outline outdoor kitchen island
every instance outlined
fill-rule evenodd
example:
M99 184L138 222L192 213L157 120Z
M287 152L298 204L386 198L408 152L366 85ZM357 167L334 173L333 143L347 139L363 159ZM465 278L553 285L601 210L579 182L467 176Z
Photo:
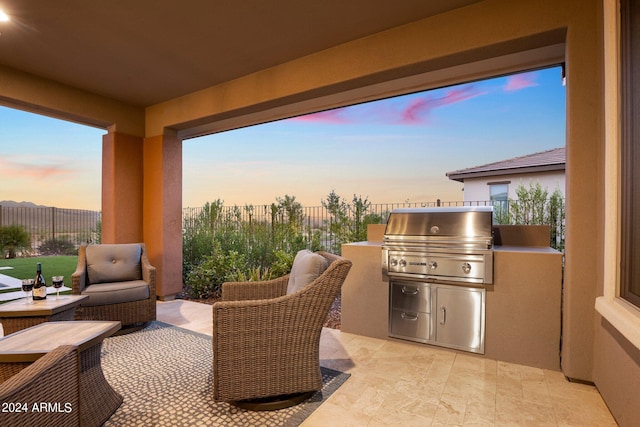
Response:
M504 238L503 245L495 244L493 256L493 284L476 286L486 290L486 315L484 355L478 356L547 369L560 370L561 310L562 284L562 253L545 246L529 246L530 241ZM389 282L382 276L382 236L385 230L383 226L369 226L369 241L342 245L342 255L353 262L352 270L342 288L342 310L341 331L349 333L384 339L397 340L389 336Z

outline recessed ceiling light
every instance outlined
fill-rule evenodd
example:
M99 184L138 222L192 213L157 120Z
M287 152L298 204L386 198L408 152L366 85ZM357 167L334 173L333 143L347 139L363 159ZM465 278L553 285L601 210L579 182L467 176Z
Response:
M2 10L0 8L0 22L6 22L10 20L9 16Z

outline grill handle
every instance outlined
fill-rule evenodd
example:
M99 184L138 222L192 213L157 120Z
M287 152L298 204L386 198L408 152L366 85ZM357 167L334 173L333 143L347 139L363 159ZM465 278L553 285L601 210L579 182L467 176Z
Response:
M441 319L440 324L443 325L446 323L446 308L444 305L440 307L440 309L442 314L442 318Z
M402 286L401 291L404 295L418 295L419 292L419 288L416 287L414 290L409 290L406 286Z
M404 312L401 313L401 318L404 320L413 321L417 321L419 316L417 315L419 314L412 314Z

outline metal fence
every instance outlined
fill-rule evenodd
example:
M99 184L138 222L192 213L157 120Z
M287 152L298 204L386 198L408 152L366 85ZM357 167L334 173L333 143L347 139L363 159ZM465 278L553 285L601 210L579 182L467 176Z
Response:
M466 206L491 206L492 202L483 201L471 202L443 202L439 200L434 202L367 204L360 212L356 206L349 204L344 204L341 217L324 206L304 207L300 206L296 211L288 210L286 206L273 204L265 205L227 206L211 204L201 207L183 209L183 218L184 254L188 260L193 248L190 247L193 236L199 232L195 230L204 228L210 230L214 235L216 231L233 229L237 234L250 233L260 224L265 233L273 235L278 231L281 239L285 231L284 241L293 235L302 236L310 249L322 249L337 253L341 253L341 244L366 240L367 224L385 224L391 211L396 208Z
M238 223L271 222L287 223L291 219L286 209L279 209L273 205L245 205L243 206L220 206L213 216L205 213L206 207L191 207L183 208L183 230L192 227L204 214L215 221L230 221ZM369 204L364 214L380 218L379 223L386 223L389 214L393 209L400 208L431 207L478 206L493 206L493 201L452 201L446 202L438 200L434 202L395 203ZM325 226L332 219L329 210L324 206L316 206L312 207L302 207L302 218L304 222L303 226L311 229ZM348 214L352 220L356 214L352 205L346 205Z
M15 225L22 226L29 235L30 239L30 245L29 254L35 255L40 254L40 248L47 242L53 240L70 242L77 247L83 243L100 242L101 211L70 209L51 207L17 207L0 205L0 226L8 226Z
M194 228L203 226L203 221L208 222L208 227L213 229L222 225L244 232L250 232L259 224L268 229L283 228L307 237L310 246L313 242L328 250L338 250L341 243L366 239L366 225L373 223L386 223L389 213L395 208L467 206L493 206L493 201L438 201L431 202L367 204L365 210L360 212L352 205L345 205L345 216L339 225L336 218L325 206L301 207L294 212L277 205L214 206L209 206L183 209L183 236L188 235ZM52 207L16 207L0 205L0 226L21 225L29 235L31 243L30 254L39 254L43 244L50 240L63 240L71 242L76 247L83 243L93 243L100 242L101 226L101 212L88 210L67 209ZM551 238L558 243L553 247L564 248L564 210L562 216L553 221ZM336 231L340 227L347 227L350 229ZM189 248L185 246L184 251L188 252Z
M438 201L433 202L395 203L374 204L366 205L366 210L358 212L355 206L346 204L344 208L345 217L341 221L324 206L304 207L294 213L282 206L274 205L217 206L209 205L203 207L183 209L183 236L193 235L195 228L204 226L213 232L223 227L227 230L232 229L239 233L251 233L259 223L269 232L274 232L277 227L305 237L309 247L315 245L335 253L340 253L341 244L366 240L367 224L386 223L390 212L397 208L477 206L494 206L495 208L494 223L509 223L509 211L515 208L519 201L497 202L496 207L493 201ZM562 208L546 221L551 229L550 246L564 250L564 208L562 204ZM188 258L190 251L190 241L186 237L183 250ZM525 220L521 224L533 224L538 222Z

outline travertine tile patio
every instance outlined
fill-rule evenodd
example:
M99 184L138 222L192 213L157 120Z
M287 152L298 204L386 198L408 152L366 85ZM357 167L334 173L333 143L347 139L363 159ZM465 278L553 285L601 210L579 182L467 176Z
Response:
M395 425L418 426L616 426L615 422L595 387L567 381L562 373L492 360L469 354L396 340L383 340L359 336L325 328L321 340L320 356L322 365L350 373L352 377L304 422L303 426L386 426ZM158 302L158 320L208 335L212 333L211 306L183 300Z

